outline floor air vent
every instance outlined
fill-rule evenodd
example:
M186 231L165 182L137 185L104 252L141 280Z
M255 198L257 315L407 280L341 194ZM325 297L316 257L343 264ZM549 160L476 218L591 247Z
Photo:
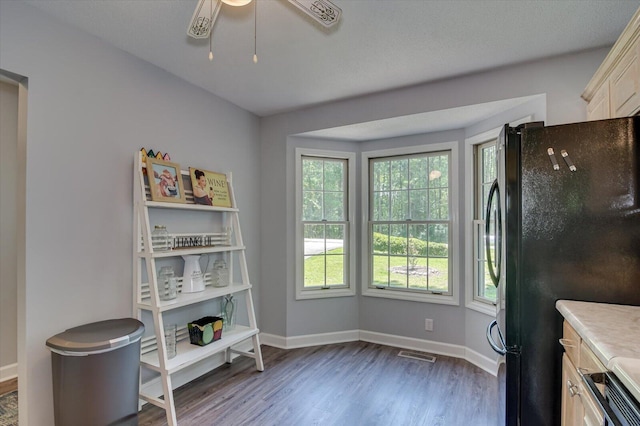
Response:
M398 356L403 357L434 363L435 363L436 359L436 357L432 355L424 353L408 351L402 351L399 352Z

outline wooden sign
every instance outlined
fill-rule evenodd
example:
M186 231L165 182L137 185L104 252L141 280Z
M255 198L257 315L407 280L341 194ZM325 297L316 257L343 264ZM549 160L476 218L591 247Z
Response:
M225 174L190 167L189 171L193 188L194 202L198 204L208 205L222 207L232 207L228 184Z

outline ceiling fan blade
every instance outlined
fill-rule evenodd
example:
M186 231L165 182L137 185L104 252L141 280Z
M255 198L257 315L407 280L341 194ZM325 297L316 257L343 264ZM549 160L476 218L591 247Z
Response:
M325 27L330 27L339 21L339 20L343 11L329 0L287 0Z
M188 28L187 33L191 38L201 39L209 37L211 31L214 23L219 13L222 4L221 0L199 0Z

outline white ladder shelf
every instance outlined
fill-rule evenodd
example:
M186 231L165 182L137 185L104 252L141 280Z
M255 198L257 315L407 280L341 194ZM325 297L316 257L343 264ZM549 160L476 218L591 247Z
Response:
M188 170L181 170L186 194L186 203L175 203L151 201L149 186L146 179L146 165L142 160L141 154L137 152L134 164L134 230L133 234L134 278L134 293L133 308L139 320L143 321L143 312L150 312L153 323L153 335L148 335L142 339L141 360L141 376L146 369L159 374L162 387L162 395L158 396L143 393L141 384L140 399L165 409L169 426L177 426L177 421L171 375L217 354L224 353L225 362L231 363L233 353L254 358L258 372L264 370L257 326L245 253L232 184L231 173L226 174L232 208L199 205L194 203ZM186 309L197 304L209 302L230 294L244 295L248 324L237 325L231 330L224 330L220 339L205 346L191 345L186 325L178 328L177 353L174 358L167 358L163 315L173 310ZM163 251L154 251L151 236L150 209L172 209L178 217L181 212L188 211L217 215L225 229L231 229L228 244L203 247L194 247ZM156 262L168 258L186 255L220 253L229 256L229 274L231 283L225 287L212 287L210 274L205 275L205 290L197 293L179 293L175 300L161 301L157 289L158 270ZM238 258L241 282L233 282L233 257ZM248 340L252 340L252 352L232 347ZM220 229L208 229L204 231L220 234ZM148 282L143 282L143 271L148 278ZM199 376L209 371L205 370Z

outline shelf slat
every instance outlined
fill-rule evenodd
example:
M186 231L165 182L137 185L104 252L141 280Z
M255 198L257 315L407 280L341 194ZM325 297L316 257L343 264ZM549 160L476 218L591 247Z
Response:
M182 248L165 251L159 251L152 253L147 253L143 251L138 252L138 256L143 257L160 258L202 254L224 252L241 251L247 248L244 246L209 246L205 247Z
M188 340L177 343L177 356L167 361L166 369L169 374L174 373L195 363L222 351L251 337L259 333L259 329L236 325L233 330L223 331L222 338L205 346L192 345ZM141 363L149 369L160 372L159 360L157 351L154 351L141 356Z
M203 211L214 212L237 212L240 211L236 208L232 208L211 206L199 204L173 203L168 202L152 201L147 200L143 202L145 206L153 208L178 209L187 210Z
M179 293L178 297L175 299L167 301L160 301L158 308L159 312L163 312L194 304L231 294L248 290L252 288L252 284L242 284L238 283L223 287L219 287L207 286L204 291L193 293ZM152 310L151 301L149 299L137 304L138 309Z

